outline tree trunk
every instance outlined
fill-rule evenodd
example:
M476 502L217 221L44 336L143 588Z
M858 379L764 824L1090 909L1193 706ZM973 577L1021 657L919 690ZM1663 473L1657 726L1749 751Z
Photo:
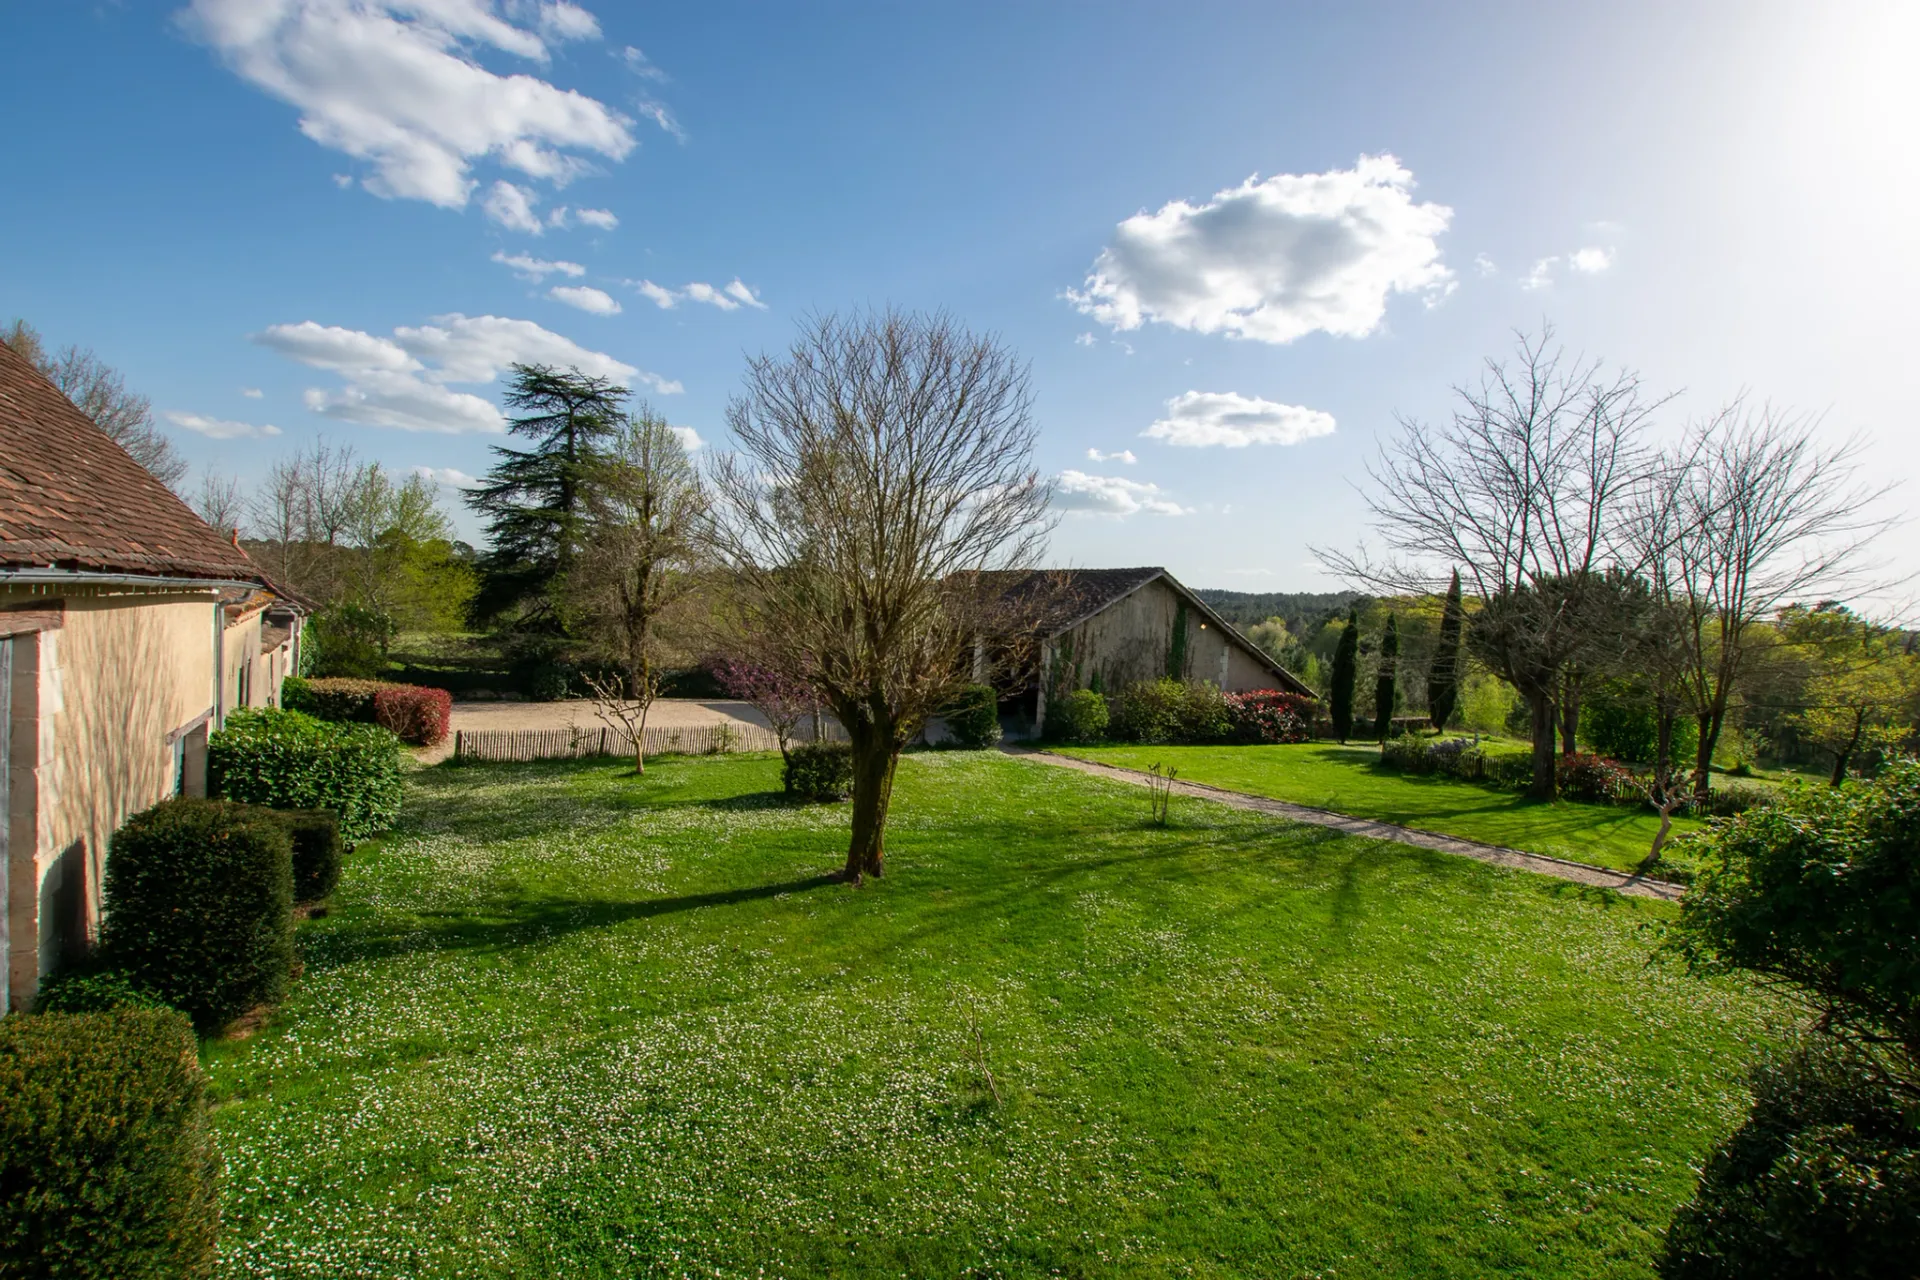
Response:
M1532 735L1532 783L1527 793L1530 797L1550 801L1556 798L1556 776L1554 702L1545 690L1528 695Z
M1710 790L1711 761L1725 718L1725 698L1717 696L1712 708L1695 716L1699 728L1694 777L1695 799L1705 802Z
M1558 707L1562 740L1561 754L1571 756L1578 753L1577 736L1581 699L1581 681L1577 676L1569 675L1563 678Z
M850 729L853 777L852 816L849 850L843 876L852 883L859 886L867 876L879 878L884 872L884 831L898 756L892 732L856 722Z
M1843 784L1846 778L1847 768L1863 734L1864 715L1857 714L1855 727L1852 735L1844 747L1835 749L1835 764L1830 780L1830 785L1837 788Z

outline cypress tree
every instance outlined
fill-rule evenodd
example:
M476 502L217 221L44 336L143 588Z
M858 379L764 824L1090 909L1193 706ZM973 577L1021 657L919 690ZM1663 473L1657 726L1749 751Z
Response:
M1464 636L1464 614L1459 573L1456 569L1453 573L1439 626L1437 643L1428 677L1427 697L1430 716L1435 732L1443 731L1457 707L1461 680Z
M496 460L480 485L467 493L468 506L485 519L490 548L480 561L480 585L473 609L481 621L520 610L519 628L563 634L567 628L552 596L578 555L588 487L601 454L601 446L625 420L626 388L572 369L559 371L547 366L515 364L504 402L522 415L508 422L509 433L532 440L530 450L495 446Z
M1335 736L1343 743L1350 737L1352 731L1359 633L1357 609L1350 609L1348 623L1337 644L1334 656L1331 676L1330 707Z
M1390 729L1396 693L1397 659L1399 644L1396 616L1389 612L1381 645L1375 685L1375 714L1374 737L1384 741Z

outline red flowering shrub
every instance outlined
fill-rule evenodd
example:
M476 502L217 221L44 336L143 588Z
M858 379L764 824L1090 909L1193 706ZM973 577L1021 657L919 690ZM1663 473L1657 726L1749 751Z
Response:
M1309 696L1274 690L1258 690L1245 693L1226 693L1225 700L1233 738L1248 743L1296 743L1310 741L1316 701Z
M374 721L409 744L421 746L435 746L446 737L450 727L451 697L447 691L435 688L396 684L383 687L373 694Z

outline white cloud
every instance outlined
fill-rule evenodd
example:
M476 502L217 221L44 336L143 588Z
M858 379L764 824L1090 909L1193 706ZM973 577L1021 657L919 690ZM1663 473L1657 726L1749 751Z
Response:
M251 399L258 400L264 398L264 392L261 388L246 387L241 389L240 394L244 397Z
M271 326L253 340L304 364L341 373L345 384L336 390L308 389L302 398L310 411L339 420L412 431L447 432L499 432L505 425L499 410L482 396L449 390L448 383L490 383L512 363L543 364L650 387L661 394L679 394L682 385L585 348L530 321L455 313L436 317L426 326L396 328L391 338L309 322Z
M536 236L542 235L547 225L533 209L539 197L526 189L504 181L496 181L481 205L484 212L494 222L508 229Z
M599 39L601 32L596 19L590 12L565 0L554 0L540 6L539 25L542 32L556 41Z
M1061 472L1056 479L1054 504L1062 510L1074 513L1125 517L1144 512L1163 515L1184 515L1190 512L1165 496L1157 485L1115 477L1091 475L1072 469Z
M1176 446L1241 448L1254 444L1290 445L1335 432L1335 419L1325 412L1232 393L1188 391L1166 402L1166 416L1154 422L1141 434Z
M627 282L644 296L650 299L661 309L672 309L678 304L679 296L675 292L658 285L649 280L644 279L637 282Z
M1151 320L1198 332L1284 344L1315 331L1360 338L1378 329L1391 293L1442 294L1452 281L1436 239L1449 226L1451 208L1412 200L1413 176L1392 156L1362 156L1353 169L1258 179L1257 175L1197 206L1180 199L1120 222L1112 242L1099 254L1082 290L1067 293L1080 310L1117 330L1132 330Z
M612 211L603 209L583 209L576 210L576 215L582 223L602 230L614 230L619 224L619 219Z
M504 20L489 0L195 0L182 17L188 30L216 50L236 75L300 111L300 130L317 144L364 161L372 167L361 184L382 198L418 199L449 208L464 207L477 184L470 170L480 160L492 161L534 179L562 184L592 167L588 156L619 162L636 146L629 119L592 98L524 73L501 75L480 66L474 51L485 47L544 65L550 40L591 39L599 30L591 15L569 2L539 5L535 31Z
M1598 274L1607 270L1612 264L1614 253L1612 249L1596 246L1582 247L1570 255L1567 263L1571 270L1585 274Z
M694 282L677 291L656 284L650 280L630 281L625 282L663 309L672 309L685 299L713 306L723 311L734 311L743 306L766 311L766 305L753 290L736 277L722 289L703 282Z
M1077 345L1088 347L1094 346L1097 340L1094 334L1090 332L1083 332L1075 337L1074 342Z
M681 426L672 426L668 429L675 435L684 450L689 453L696 452L704 446L705 442L694 428Z
M623 307L605 291L588 286L556 286L548 291L548 297L564 304L592 314L611 315L620 313Z
M1485 253L1475 255L1474 264L1481 277L1489 277L1497 274L1498 268L1495 262Z
M412 473L443 487L458 489L468 488L478 483L476 478L458 469L447 467L434 467L422 465L412 468Z
M1520 280L1520 287L1524 290L1533 291L1550 286L1553 282L1553 273L1559 262L1558 256L1550 256L1538 260L1528 274Z
M1123 450L1115 452L1103 452L1097 448L1088 448L1086 457L1093 462L1117 461L1127 465L1134 465L1137 461L1137 457L1129 450Z
M549 274L558 274L571 278L577 278L585 274L584 265L562 260L543 260L524 254L509 256L497 250L492 256L491 261L511 267L520 278L539 283Z
M283 433L279 427L270 424L257 426L246 422L219 419L192 413L169 411L163 415L174 425L217 440L276 437Z

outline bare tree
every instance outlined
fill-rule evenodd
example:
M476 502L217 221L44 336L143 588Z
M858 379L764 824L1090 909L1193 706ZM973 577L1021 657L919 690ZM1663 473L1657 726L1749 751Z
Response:
M1709 791L1711 760L1736 692L1755 655L1754 627L1791 603L1858 592L1874 568L1869 544L1891 524L1877 509L1891 486L1861 483L1857 478L1858 447L1855 443L1823 444L1814 438L1818 420L1765 407L1754 410L1737 400L1694 429L1661 470L1665 495L1657 529L1645 535L1655 577L1671 601L1679 632L1679 687L1698 728L1692 787L1699 798Z
M1005 587L992 571L1027 563L1044 545L1050 489L1031 464L1035 439L1027 370L998 340L970 333L945 316L892 312L811 319L784 359L762 356L749 362L745 393L729 405L728 421L740 450L715 465L716 546L744 589L741 622L778 647L781 670L807 674L850 738L854 772L853 812L845 875L855 884L882 873L885 827L899 752L969 676L977 642Z
M643 402L631 418L622 418L600 446L583 492L586 510L581 550L562 587L586 637L617 665L618 680L587 680L599 715L632 743L636 774L645 775L644 733L648 712L660 689L664 620L692 588L706 505L705 491L676 434Z
M1361 554L1315 549L1323 564L1350 580L1383 592L1440 592L1457 566L1481 607L1468 626L1468 643L1479 660L1517 689L1529 705L1533 743L1533 796L1553 797L1556 709L1577 700L1580 671L1595 655L1595 618L1612 588L1606 571L1622 564L1631 547L1623 535L1628 496L1646 472L1643 431L1664 399L1647 397L1637 375L1566 357L1547 326L1536 339L1520 333L1511 364L1489 358L1479 384L1457 386L1451 420L1438 427L1403 418L1399 435L1368 470L1374 484L1365 494L1377 528L1396 558L1376 564Z
M217 469L210 467L201 473L199 484L189 504L206 523L223 534L236 536L245 518L247 506L240 481L234 477L222 475Z
M89 349L70 344L56 355L48 352L38 331L18 318L0 338L35 365L70 400L154 476L176 491L188 474L189 464L154 422L149 398L127 388L123 377Z

